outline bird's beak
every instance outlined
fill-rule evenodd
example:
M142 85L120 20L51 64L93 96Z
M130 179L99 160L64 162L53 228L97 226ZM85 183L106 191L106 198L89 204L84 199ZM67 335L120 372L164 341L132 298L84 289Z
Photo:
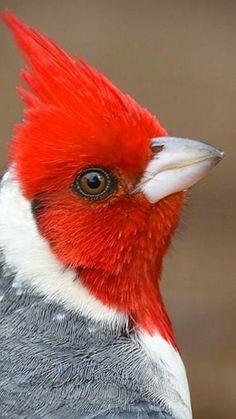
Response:
M189 139L170 137L158 137L152 139L150 144L153 154L142 177L136 186L133 192L142 192L151 203L155 203L168 195L188 189L202 178L222 159L224 155L223 151L206 143Z

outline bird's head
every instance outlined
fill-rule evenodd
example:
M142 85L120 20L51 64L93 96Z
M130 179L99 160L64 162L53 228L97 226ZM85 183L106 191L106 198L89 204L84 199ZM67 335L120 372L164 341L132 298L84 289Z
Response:
M70 267L76 270L85 286L102 302L125 313L148 329L163 328L168 321L164 311L158 285L163 255L168 247L171 237L177 226L186 189L190 187L221 159L222 152L204 143L190 140L169 137L156 118L127 95L118 90L107 78L80 59L74 60L53 42L35 30L26 26L10 13L5 13L4 17L28 63L28 68L22 72L22 77L31 90L18 89L27 106L23 123L17 126L11 143L10 154L15 173L24 195L31 203L33 212L39 231L51 246L52 251L65 267Z

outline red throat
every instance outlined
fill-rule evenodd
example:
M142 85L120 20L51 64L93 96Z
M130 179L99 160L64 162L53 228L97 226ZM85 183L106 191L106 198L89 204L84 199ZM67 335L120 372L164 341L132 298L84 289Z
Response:
M159 333L176 347L175 340L170 322L163 303L159 286L163 257L170 243L171 237L177 226L183 199L177 194L171 196L155 205L149 204L144 197L137 195L133 201L127 198L111 203L110 208L83 208L83 220L79 215L76 208L74 214L72 202L62 204L59 211L58 204L49 204L40 214L38 218L38 225L42 233L51 244L53 251L64 264L77 270L78 276L87 289L99 300L109 307L129 316L131 323L151 334Z
M135 325L150 334L159 333L176 348L177 347L171 323L165 308L160 291L160 283L163 257L169 245L171 236L176 227L177 219L171 221L171 229L163 229L160 223L160 216L165 213L165 220L169 217L173 216L173 205L175 208L175 214L179 213L181 204L178 196L174 196L164 202L164 201L156 208L148 208L143 220L140 224L139 214L133 214L134 218L137 216L137 220L133 219L131 229L138 225L139 227L134 235L131 234L130 238L121 237L121 244L120 248L123 249L123 259L122 266L118 267L118 274L111 274L100 269L96 270L87 268L79 271L79 276L87 288L100 300L107 305L120 311L128 314L131 324ZM132 249L132 254L126 250L127 246ZM168 215L168 205L170 211ZM143 230L141 224L143 224Z

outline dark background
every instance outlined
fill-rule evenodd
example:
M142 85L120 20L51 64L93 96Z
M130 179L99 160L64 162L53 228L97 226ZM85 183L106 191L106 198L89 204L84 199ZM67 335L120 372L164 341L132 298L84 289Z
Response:
M95 1L71 0L0 0L0 9L9 8L28 23L35 26L58 42L72 54L80 54L92 64L109 76L118 86L132 95L145 106L158 115L162 123L172 135L201 139L223 148L227 157L211 174L192 191L182 217L182 225L177 233L166 261L163 284L163 290L168 308L171 315L188 373L195 419L236 419L236 306L235 302L236 284L235 272L236 196L235 192L236 170L235 144L236 88L236 1L219 1L99 0ZM22 108L14 87L19 84L18 71L22 63L7 30L1 24L0 31L0 124L1 170L6 164L6 145L15 122L21 120Z

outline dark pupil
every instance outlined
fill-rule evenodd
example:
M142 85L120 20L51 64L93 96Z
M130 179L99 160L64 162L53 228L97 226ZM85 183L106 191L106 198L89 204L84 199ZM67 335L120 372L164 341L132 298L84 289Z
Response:
M87 184L90 189L95 189L99 188L101 184L101 180L99 175L94 173L90 173L86 175Z

